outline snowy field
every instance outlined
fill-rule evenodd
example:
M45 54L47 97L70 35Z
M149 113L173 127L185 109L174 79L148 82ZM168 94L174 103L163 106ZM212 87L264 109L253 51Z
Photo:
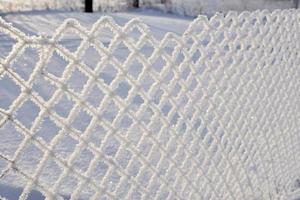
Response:
M73 12L61 12L55 11L51 12L37 11L35 12L27 12L16 14L9 14L1 16L8 22L10 22L17 28L30 35L35 35L38 33L43 33L51 37L56 29L66 18L75 18L85 27L90 28L103 14L100 13L88 14ZM110 14L119 25L123 25L131 19L138 17L149 26L152 33L157 39L161 39L165 33L170 32L181 34L186 30L192 19L165 14L149 10L151 11L141 11L118 13ZM0 152L12 157L19 145L23 141L24 136L18 132L9 121L2 127L0 127ZM0 179L0 195L9 200L16 200L21 193L26 181L12 171ZM34 174L36 168L43 155L33 144L28 144L25 150L17 161L17 166L24 170L29 174ZM19 75L26 80L32 71L37 61L37 49L29 48L16 61L12 66ZM0 108L6 110L11 103L20 94L20 88L6 76L0 78ZM39 108L28 100L16 113L17 117L25 126L29 128L39 112ZM42 171L39 180L50 185L56 181L62 171L54 161L50 159ZM56 135L59 129L47 116L43 121L36 135L48 143ZM73 138L65 136L53 150L65 159L72 154L77 143ZM58 54L53 54L50 63L45 67L48 71L56 76L60 76L67 63ZM43 80L36 80L33 89L46 100L51 98L54 88ZM83 150L73 164L79 170L84 172L93 156L88 150ZM64 96L53 109L61 116L66 118L74 103ZM6 58L11 49L14 41L0 32L0 59ZM81 41L78 37L70 32L59 42L73 52L76 50ZM72 192L76 186L73 177L66 177L59 189L59 194L67 198ZM82 112L75 120L71 126L80 131L84 131L91 119L86 113ZM77 70L68 83L75 91L80 91L86 80ZM83 59L89 67L93 68L99 61L98 55L93 48L89 48ZM107 156L114 156L120 144L116 140L112 139L102 148ZM112 68L107 67L99 76L108 85L114 78L116 71ZM105 135L105 131L100 126L90 138L90 142L99 145ZM107 169L107 165L100 161L94 172L94 175L99 182ZM87 98L90 103L95 105L99 103L99 99L103 98L101 91L95 91ZM120 87L116 89L115 94L121 97L126 97L130 86L124 82ZM108 45L112 37L111 33L105 31L98 34L102 44ZM125 60L129 50L118 48L115 55L118 60ZM117 110L112 107L105 112L103 117L109 121L112 120ZM39 200L43 198L42 194L35 190L29 194L29 199L34 200ZM138 97L133 100L132 105L133 110L138 107L142 100ZM82 200L87 199L93 192L89 191L84 191L80 196ZM114 176L112 174L111 179L107 184L108 188L113 189ZM6 168L7 163L0 159L0 171ZM143 52L150 55L152 48L144 47ZM139 64L135 64L137 68L133 67L130 73L135 74ZM143 87L148 88L151 83L146 81ZM136 169L133 165L131 174L137 173ZM148 120L147 113L140 120ZM138 136L138 132L131 134L133 138ZM163 112L169 112L167 106ZM119 164L126 164L126 159ZM126 121L122 124L126 128ZM136 194L137 199L140 194Z

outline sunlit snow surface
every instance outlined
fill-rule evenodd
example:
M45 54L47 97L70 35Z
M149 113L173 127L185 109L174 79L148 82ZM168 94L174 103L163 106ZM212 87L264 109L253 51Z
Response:
M90 28L103 14L100 13L88 14L73 12L57 12L32 12L4 15L4 19L29 35L35 35L38 33L43 33L51 37L57 27L67 18L75 18L85 27ZM188 18L183 18L171 15L158 13L154 11L144 11L138 12L116 13L110 14L119 25L123 25L133 18L138 17L149 26L152 33L157 39L161 39L166 32L174 32L181 35L186 29L192 19ZM12 123L8 122L0 129L0 151L12 158L16 150L25 137L17 131ZM10 200L18 199L26 182L19 174L10 171L7 175L0 180L0 195ZM28 47L21 57L17 59L11 67L23 78L27 81L38 59L38 53L36 49ZM39 149L30 143L17 161L17 165L28 173L33 175L43 154ZM13 100L19 95L20 89L9 77L5 76L0 79L0 108L8 109ZM15 114L24 125L29 129L40 110L35 104L28 100L24 104ZM38 179L52 186L59 177L63 170L50 158ZM45 142L50 143L52 139L60 129L47 117L43 121L37 135L42 138ZM65 136L55 148L55 152L59 153L64 159L70 156L78 142L70 137ZM68 63L55 53L45 68L51 73L59 77ZM37 79L34 84L33 88L40 96L46 100L50 98L55 89L54 87L42 79ZM94 156L89 150L83 150L75 161L74 166L78 169L84 172L87 168L89 163ZM56 112L63 117L67 117L68 113L74 104L70 99L63 97L53 109ZM9 53L15 41L1 33L0 36L0 58L5 58ZM77 49L81 41L76 35L69 33L61 40L61 44L73 52ZM61 195L67 199L76 185L76 179L70 176L65 179L59 191ZM75 70L68 84L75 90L81 90L86 80L86 78L80 72ZM83 132L92 118L82 111L71 126ZM94 49L89 48L83 59L89 67L94 68L101 58ZM114 156L121 143L111 137L110 142L106 142L106 145L103 150L106 155L110 156ZM107 132L103 128L98 127L90 138L90 142L99 145ZM114 68L107 67L99 76L107 85L111 82L116 74ZM99 162L92 176L100 180L107 170L107 166L104 162ZM94 90L87 99L93 105L97 105L103 97L103 93L99 90ZM131 86L124 82L113 92L121 97L126 97ZM112 105L102 116L109 121L119 111ZM125 60L129 51L125 48L119 48L115 53L116 57L121 60ZM112 35L108 32L103 31L100 35L101 42L108 44ZM41 193L36 190L30 193L29 199L37 200L44 199ZM136 108L143 101L138 95L132 102L131 110ZM82 192L81 198L86 199L92 195L93 191L87 190ZM151 54L153 48L147 47L142 50L146 54ZM6 167L7 163L0 159L0 171ZM130 73L136 73L139 63L133 65ZM150 120L147 111L140 119L145 121ZM145 80L142 87L147 88L153 82ZM113 184L119 177L112 175L109 183ZM138 138L140 133L138 132L132 132L131 138ZM124 121L123 126L118 128L126 128L130 122ZM130 158L130 154L123 156L128 158L123 161L125 165ZM162 112L169 112L167 106ZM153 100L160 97L153 96ZM137 172L132 171L133 174Z

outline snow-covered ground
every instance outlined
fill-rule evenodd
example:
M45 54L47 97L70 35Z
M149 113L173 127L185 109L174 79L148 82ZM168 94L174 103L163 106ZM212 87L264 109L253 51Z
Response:
M2 16L5 20L29 35L35 35L38 33L44 33L51 37L56 29L66 18L75 18L85 27L90 28L103 14L100 13L88 14L73 12L55 12L36 11L16 14L8 14ZM108 14L119 24L123 25L133 18L138 17L149 26L152 33L156 38L161 39L165 33L170 32L181 34L185 31L192 19L162 13L151 11L141 11ZM0 127L0 152L12 157L18 146L25 137L18 132L9 121L2 127ZM21 193L26 181L11 170L7 175L1 178L0 183L0 196L4 197L10 200L16 200ZM16 163L22 169L28 173L33 174L43 154L33 144L29 144ZM37 61L37 50L29 47L19 59L12 66L17 73L22 77L26 79L30 74ZM0 79L0 108L7 109L10 104L19 94L20 88L13 83L6 75ZM26 127L30 127L39 110L31 101L28 101L15 113L18 118ZM46 166L42 171L40 179L50 185L54 183L59 177L61 170L54 161L49 160ZM48 118L45 118L37 134L42 139L49 143L59 130L55 124ZM77 142L69 137L66 137L56 146L55 151L65 158L66 158L72 153ZM55 75L59 75L67 64L59 55L54 54L50 62L46 67L48 71ZM32 88L40 94L44 99L49 99L54 89L43 80L36 80L36 85ZM74 166L81 171L85 171L87 166L93 156L88 150L84 150L76 160ZM0 58L5 58L8 54L14 42L13 40L0 33ZM68 98L62 98L53 110L60 115L66 117L73 104ZM61 42L65 46L72 51L76 50L81 40L70 32ZM64 183L59 190L60 194L68 197L76 185L73 177L67 177ZM79 130L84 130L90 119L84 112L76 118L72 126ZM92 48L83 58L86 61L88 66L94 67L99 60ZM76 90L81 88L85 80L80 74L75 73L74 77L70 80L69 84ZM114 155L119 144L112 139L107 145L103 151L108 155ZM109 68L99 76L107 83L111 82L115 74L114 70ZM106 131L100 130L91 136L90 142L97 144L103 139ZM94 173L99 181L107 169L107 165L100 162ZM122 96L127 95L128 87L125 83L115 91L117 95ZM94 91L88 99L92 104L98 102L102 94ZM39 191L32 191L28 199L37 200L44 199ZM122 60L126 58L126 49L118 49L116 55L117 58ZM105 33L100 33L101 37L99 37L104 44L110 41L111 34ZM108 120L117 112L113 108L108 110L104 117ZM91 195L91 191L84 191L81 198L86 199ZM4 169L7 163L0 159L0 171ZM139 104L141 100L138 98L131 103L133 108ZM149 83L146 81L144 87L149 87ZM150 49L144 48L144 52L150 51ZM133 68L132 73L136 73Z

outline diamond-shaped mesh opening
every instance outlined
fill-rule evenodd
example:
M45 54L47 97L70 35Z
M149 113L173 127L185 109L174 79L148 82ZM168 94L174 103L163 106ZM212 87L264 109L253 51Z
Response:
M132 198L127 196L129 196L128 193L130 192L131 186L130 182L127 180L123 180L123 181L119 183L116 193L118 197L125 199L127 198L125 197Z
M159 104L160 103L162 99L162 94L163 96L164 92L162 89L159 89L155 91L156 92L152 94L152 100L155 104Z
M176 124L178 125L177 128L178 126L177 133L179 135L184 135L182 136L186 135L190 135L186 132L187 130L187 124L185 123L181 123L183 122ZM177 116L175 115L178 114L180 119L180 115L177 113L173 116ZM193 139L191 136L191 141Z
M171 134L169 131L170 130L167 130L164 126L164 129L160 132L158 137L161 144L164 144L162 145L167 146L169 141L170 141L172 135Z
M132 100L131 105L130 107L134 110L136 111L143 105L145 101L144 101L143 97L140 96L142 95L135 95Z
M53 95L56 90L56 87L47 80L46 80L44 76L37 76L34 80L32 87L33 91L37 93L39 93L37 94L45 100L45 101L50 100L50 99Z
M156 146L155 145L152 149L152 150L149 156L149 160L152 165L152 166L156 167L160 161L161 160L161 156L162 156L160 151L158 147Z
M161 158L159 165L157 168L160 175L162 176L166 175L167 171L168 172L170 165L169 160L168 162L165 158Z
M112 156L114 157L118 151L120 146L120 143L115 137L109 136L105 143L103 147L103 152L108 156Z
M104 110L103 111L102 118L104 118L104 119L109 121L110 122L111 122L115 119L117 115L119 110L120 110L117 104L112 100L110 100L109 103L107 103Z
M207 135L204 139L204 143L208 149L210 146L211 146L214 140L212 136L211 135Z
M164 44L163 48L163 52L161 53L168 55L168 56L172 56L174 52L175 49L178 45L175 41L171 40L166 40L168 41Z
M170 192L166 191L168 190L162 190L164 191L160 192L157 198L160 199L165 199L169 198Z
M227 34L228 39L232 40L233 41L236 39L237 35L236 31L233 31Z
M50 118L51 117L44 117L42 121L37 132L36 131L36 136L42 139L49 144L50 144L53 138L57 135L60 130L60 127L55 124Z
M176 56L174 60L175 60L176 65L180 66L185 59L185 56L183 52L182 53L182 49Z
M4 159L0 159L0 170L2 177L4 173L5 174L8 172L5 172L5 170L9 165L10 164L9 161L8 161ZM5 157L9 157L9 155L7 155L7 152L5 152L2 154L0 155L3 156L5 155Z
M135 145L137 145L141 138L143 134L143 131L141 130L140 129L137 125L132 125L134 126L131 126L130 130L128 130L127 134L127 138L129 141L130 142Z
M151 118L154 117L154 113L153 109L149 108L145 108L147 109L144 109L140 111L139 112L137 116L137 118L141 121L138 121L142 124L146 125L151 122Z
M150 152L152 147L153 147L153 143L152 142L147 140L144 140L140 142L139 147L138 147L141 153L146 157L148 156L149 152Z
M77 33L76 29L72 28L67 28L69 29L65 29L63 33L58 42L61 45L72 52L73 52L77 51L83 40L81 36Z
M37 169L38 165L42 159L44 152L32 143L29 143L23 150L21 154L17 160L16 161L16 166L26 173L29 174L34 174L36 169Z
M116 156L116 158L118 162L119 165L124 169L126 169L132 157L132 153L129 151L125 149L121 149Z
M221 31L217 33L216 36L216 42L218 42L220 44L224 41L225 37L225 36L224 32L221 32Z
M170 68L168 70L167 68L164 72L163 77L163 81L165 84L169 84L171 85L173 81L174 77L174 75L175 75L173 70Z
M73 166L80 171L84 173L85 172L87 171L91 162L94 157L94 154L86 148L81 151L80 152L77 156L75 162L74 160Z
M174 87L171 92L171 93L174 97L178 97L178 94L179 96L181 89L182 91L182 86L178 83L176 83Z
M127 114L125 114L122 118L120 122L120 124L118 128L125 131L126 130L132 125L133 121L131 117Z
M19 96L21 91L20 86L19 86L7 75L3 75L5 76L0 77L0 108L6 110L10 109L9 108L13 103L15 99Z
M75 104L76 103L65 94L64 93L61 97L56 100L56 104L52 107L52 110L62 117L67 118Z
M0 60L3 59L5 59L13 49L13 47L17 42L18 41L14 39L14 38L7 34L2 32L2 29L0 32L1 43L0 41Z
M96 164L95 169L91 174L91 178L92 176L94 180L98 183L99 183L103 180L107 173L110 167L109 166L105 161L101 160L97 163Z
M115 36L115 33L108 27L100 27L94 34L95 38L99 41L104 45L104 47L108 48L110 45L112 41Z
M88 114L88 113L83 110L80 110L77 115L73 121L71 125L72 127L78 130L82 133L84 133L84 132L90 124L91 120L92 120L92 116Z
M190 91L191 92L195 91L195 90L199 84L196 78L192 77L192 80L191 80L189 85L188 88Z
M206 34L202 36L200 42L200 44L204 46L205 47L209 45L212 40L211 36L208 34Z
M93 198L94 194L95 194L95 190L91 189L93 188L87 187L83 187L79 193L78 195L80 199L89 199Z
M41 172L39 177L39 181L44 182L46 182L49 187L51 187L55 184L62 172L62 169L60 165L51 157L49 158L48 158Z
M191 73L191 69L189 67L185 67L181 72L180 75L181 73L182 79L188 80L189 76L190 78Z
M92 105L92 106L97 107L100 105L105 95L105 93L96 86L94 86L90 91L86 98L86 101Z
M82 60L86 65L92 69L95 69L97 65L98 65L102 58L102 57L96 49L92 46L90 47L89 47L85 50L84 54L81 59L82 59Z
M128 96L131 89L131 85L126 81L123 81L119 83L118 86L114 92L115 95L120 96L120 97L125 99Z
M120 42L112 53L112 54L120 63L124 63L127 59L130 54L131 53L132 53L128 48L124 42Z
M149 187L150 194L154 197L156 197L159 192L160 188L163 188L163 185L161 184L159 179L153 178L151 182L151 184L149 184L148 189Z
M89 143L90 143L96 146L96 147L100 147L104 140L108 132L108 130L107 130L101 126L97 124L95 128L94 128L89 136L89 140L88 138Z
M153 55L154 51L155 50L153 46L150 42L147 41L143 43L143 44L139 49L140 52L147 58L151 57Z
M67 82L68 86L68 88L73 90L78 93L80 93L83 89L85 84L87 83L88 77L79 70L77 69L75 69L72 74L70 78L69 78Z
M150 75L146 75L142 77L140 83L142 89L146 92L148 92L151 87L152 87L155 82L151 76Z
M121 176L118 172L114 170L115 171L111 171L107 180L104 184L105 184L107 189L109 192L113 192L116 191L118 184L121 178Z
M147 187L149 183L152 178L153 174L150 169L148 169L144 170L144 171L140 173L138 180L139 181L139 185L145 188Z
M139 60L134 60L129 66L127 70L128 70L128 74L135 78L135 79L139 79L138 78L142 71L144 67L143 64L138 61Z
M140 24L137 24L131 27L129 32L127 33L129 37L133 39L133 41L139 41L139 40L143 34L143 27L141 31L139 28L142 28L138 25Z
M171 119L170 124L175 126L177 124L178 120L180 117L178 113L175 113Z
M153 63L151 67L157 72L159 73L163 70L166 65L166 61L161 57L158 57Z
M19 146L22 142L24 138L24 136L20 131L16 129L14 123L10 121L8 121L1 127L0 128L0 134L3 139L1 140L0 141L1 154L5 155L11 158L13 158L14 154L17 150Z
M137 159L133 159L129 164L127 168L128 170L128 174L129 172L130 176L135 177L137 176L143 164Z
M69 132L66 132L58 137L60 137L60 139L56 145L54 146L53 151L63 158L67 159L72 153L74 150L76 146L79 142L71 137Z
M109 64L110 65L105 66L99 75L99 78L103 80L105 84L109 85L116 77L118 72L117 68L113 65Z
M19 109L15 112L15 116L26 128L30 129L33 124L33 123L37 117L40 111L39 105L38 107L34 102L30 100L26 100Z
M193 46L193 44L194 46L196 42L193 36L195 35L187 35L186 42L185 41L188 50L190 50Z
M177 174L176 172L176 168L172 166L172 167L169 168L166 172L166 178L169 183L173 185L173 184L175 185L176 178Z
M70 197L72 193L74 188L76 188L77 184L78 184L78 180L75 178L77 177L75 177L70 174L66 176L61 183L59 188L58 189L58 194L59 194L67 199L70 199Z
M197 63L201 57L201 53L199 49L198 49L193 53L192 57L192 61L195 63Z
M54 51L49 60L44 69L48 72L56 76L57 77L62 77L62 75L67 66L69 62L67 61L60 55L55 51Z
M39 61L39 57L38 50L34 48L30 47L26 47L23 52L12 62L11 67L19 76L25 80L28 80L33 71L36 66L38 61Z
M166 102L162 107L161 109L162 113L166 116L169 114L172 108L172 105L168 102Z

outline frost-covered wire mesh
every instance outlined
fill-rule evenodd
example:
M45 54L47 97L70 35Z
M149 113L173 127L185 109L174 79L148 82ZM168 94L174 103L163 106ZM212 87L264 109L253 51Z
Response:
M0 19L0 36L14 41L14 45L1 44L7 52L0 59L0 95L5 95L7 91L15 91L0 104L1 150L0 155L1 185L20 188L20 199L26 199L38 194L50 199L231 199L294 199L300 196L300 48L299 10L286 10L270 12L262 11L237 13L231 12L225 16L217 15L209 20L202 16L193 21L183 35L168 33L160 40L155 39L145 24L135 19L120 27L110 17L103 17L89 30L72 19L65 21L51 38L44 35L29 36ZM73 51L65 47L62 39L71 32L79 38L78 48ZM18 67L29 60L35 65ZM25 74L22 67L31 69Z

